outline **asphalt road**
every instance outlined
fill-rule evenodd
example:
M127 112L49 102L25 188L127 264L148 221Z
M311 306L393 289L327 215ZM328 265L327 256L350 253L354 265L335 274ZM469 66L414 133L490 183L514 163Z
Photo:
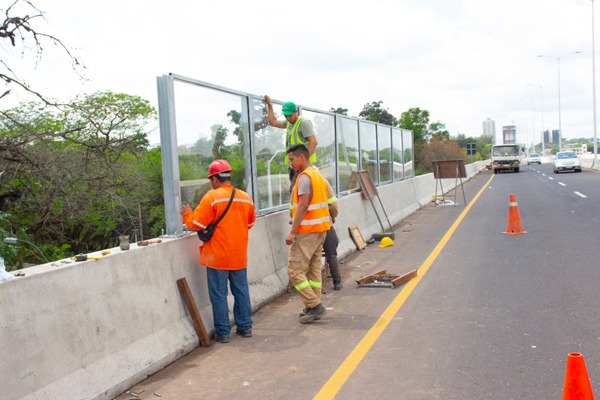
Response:
M139 398L186 399L477 399L561 399L567 354L577 352L583 353L592 385L600 381L600 265L598 261L600 226L600 173L592 172L553 174L551 165L522 166L520 173L482 173L463 185L468 205L462 204L462 192L457 193L457 206L427 206L402 222L397 228L394 246L382 249L374 245L347 258L341 268L345 289L323 295L323 304L330 310L321 320L309 325L299 325L297 313L302 307L296 294L285 294L254 314L254 338L233 337L232 342L198 349L135 387L141 396L121 395L119 399ZM398 275L418 268L418 276L397 289L355 288L354 280L382 268ZM525 235L505 235L510 193L516 196Z
M598 261L600 226L600 174L592 172L552 174L551 165L524 166L519 173L499 173L489 182L449 241L375 346L336 397L341 399L384 398L417 399L560 399L564 380L566 356L571 352L582 352L593 384L600 375L600 265ZM509 194L515 194L526 235L505 235ZM380 386L373 387L372 382L376 376Z

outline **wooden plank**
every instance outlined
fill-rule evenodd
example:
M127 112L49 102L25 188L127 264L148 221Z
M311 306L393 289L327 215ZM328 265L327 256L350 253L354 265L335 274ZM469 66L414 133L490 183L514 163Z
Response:
M210 342L208 334L205 327L200 313L197 307L190 288L185 277L177 280L177 285L186 305L191 318L195 329L201 343L204 348L210 346Z
M408 281L417 275L417 269L415 269L411 271L392 280L392 288L394 288Z
M363 237L361 231L360 233L359 227L355 224L352 225L348 227L348 228L350 235L354 242L357 248L357 250L361 250L365 248L367 246L366 242Z
M386 274L386 270L384 269L371 274L360 278L355 281L360 285L371 281L379 276L384 275Z

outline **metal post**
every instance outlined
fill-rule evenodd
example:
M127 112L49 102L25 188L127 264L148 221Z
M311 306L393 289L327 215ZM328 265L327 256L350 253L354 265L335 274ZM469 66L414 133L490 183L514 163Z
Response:
M544 55L539 55L536 57L545 57L557 60L558 83L558 96L559 128L558 133L559 145L558 150L560 151L562 148L562 131L561 108L561 95L560 72L560 61L561 59L571 55L581 53L581 51L574 51L576 52L569 53L563 56L559 57L555 57Z
M597 123L596 100L596 82L595 69L596 71L595 62L595 35L594 12L594 0L590 0L592 1L592 50L593 58L592 56L593 66L593 121L594 125L593 129L594 133L594 157L593 166L595 167L597 164L598 144L597 141Z

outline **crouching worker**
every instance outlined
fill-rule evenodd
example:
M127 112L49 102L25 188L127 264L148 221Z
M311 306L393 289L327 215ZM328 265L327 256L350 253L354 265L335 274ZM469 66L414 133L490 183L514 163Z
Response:
M293 217L290 231L285 240L290 247L288 258L288 273L290 282L298 292L304 304L305 308L300 317L300 322L304 324L319 319L326 313L326 309L321 303L321 255L326 233L330 228L330 217L328 207L328 200L325 180L310 162L308 148L302 144L295 144L288 149L288 154L290 165L298 174L292 192L292 213Z
M185 225L192 230L203 231L211 224L223 217L218 223L212 236L200 246L200 264L206 267L209 296L211 301L215 331L215 339L224 344L230 341L231 328L227 298L228 294L228 281L234 300L233 311L237 334L243 337L252 337L251 304L247 276L247 262L248 232L255 222L255 209L252 199L246 192L234 188L231 183L232 168L226 160L215 160L209 167L208 178L213 189L205 193L195 211L186 205L182 205L181 214Z

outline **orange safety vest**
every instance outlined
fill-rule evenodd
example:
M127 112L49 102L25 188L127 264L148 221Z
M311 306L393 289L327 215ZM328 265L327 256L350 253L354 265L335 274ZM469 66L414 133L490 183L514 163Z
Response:
M331 226L331 220L329 212L329 206L325 181L321 174L313 167L310 167L302 171L297 178L293 189L292 212L292 217L295 218L299 202L298 189L298 185L299 179L302 174L308 175L311 180L312 186L312 197L309 203L308 209L296 233L314 233L323 232L329 230Z
M244 191L237 189L230 208L227 213L217 226L211 239L200 247L200 264L216 269L227 270L239 270L247 267L248 230L254 225L256 217L254 205L250 196ZM208 225L216 221L226 208L230 198L233 186L225 185L206 193L193 213L187 213L183 216L184 222L188 228L195 230L203 230Z

